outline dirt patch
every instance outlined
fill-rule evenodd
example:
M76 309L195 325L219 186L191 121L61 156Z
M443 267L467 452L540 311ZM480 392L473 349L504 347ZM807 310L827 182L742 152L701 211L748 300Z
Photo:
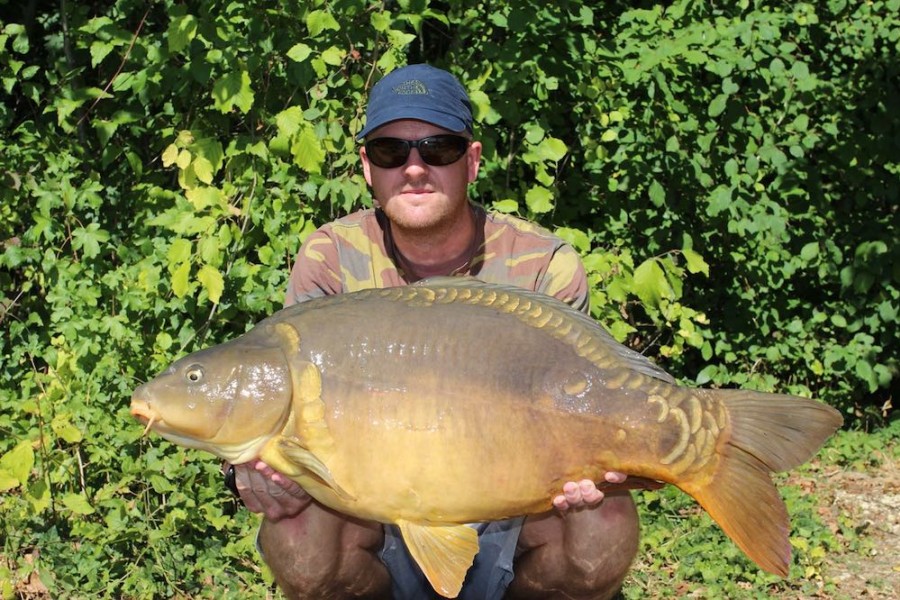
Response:
M824 572L824 580L832 582L837 591L835 598L860 598L895 599L900 589L900 461L887 455L882 458L878 467L867 467L864 471L828 469L816 478L817 492L821 498L819 510L823 518L836 533L850 529L859 539L860 552L843 554L828 558Z

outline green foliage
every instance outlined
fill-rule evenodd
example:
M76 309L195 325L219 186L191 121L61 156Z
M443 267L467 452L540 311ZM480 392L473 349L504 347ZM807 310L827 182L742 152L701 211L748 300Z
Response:
M898 1L803 3L613 3L519 1L434 3L427 1L196 2L109 0L100 2L6 3L0 27L0 253L0 593L7 598L34 572L54 596L264 596L271 585L253 549L254 519L222 492L216 461L142 434L126 410L131 390L185 352L227 339L277 309L298 243L316 226L370 202L355 154L367 91L382 74L406 62L429 61L456 72L468 86L485 149L483 169L472 191L480 202L554 227L582 253L589 273L594 314L624 342L659 359L677 377L700 384L739 385L817 395L865 423L879 423L898 382L898 120L890 109L897 95ZM716 575L702 559L730 546L713 539L683 577ZM663 522L645 530L645 541L664 548L680 534ZM737 555L726 560L755 586L769 582Z

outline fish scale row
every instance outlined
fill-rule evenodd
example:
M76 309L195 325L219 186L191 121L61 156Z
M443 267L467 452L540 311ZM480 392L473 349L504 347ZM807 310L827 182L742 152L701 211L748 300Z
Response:
M527 325L545 331L558 340L569 343L577 355L591 362L601 368L608 369L618 366L615 356L605 350L605 344L589 331L577 331L573 339L571 333L579 321L551 306L532 300L517 293L509 293L492 289L443 287L433 288L411 286L402 288L389 288L383 291L385 296L400 300L412 306L426 306L432 304L442 304L461 303L481 306L514 316Z

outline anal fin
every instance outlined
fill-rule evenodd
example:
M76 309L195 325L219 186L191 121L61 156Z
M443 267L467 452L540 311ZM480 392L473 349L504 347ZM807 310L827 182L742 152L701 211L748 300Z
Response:
M399 520L398 525L410 553L423 572L435 591L448 598L456 598L459 594L468 570L473 563L479 548L477 530L465 525L436 525L432 526L416 524Z

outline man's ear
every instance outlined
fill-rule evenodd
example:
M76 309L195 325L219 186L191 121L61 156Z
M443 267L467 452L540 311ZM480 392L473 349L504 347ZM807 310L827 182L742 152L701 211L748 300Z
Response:
M482 144L478 141L473 141L469 146L466 157L468 172L468 182L473 183L476 179L479 171L482 152Z
M372 186L371 177L371 166L368 160L366 153L365 146L361 146L359 150L359 154L363 169L364 177L370 188Z

